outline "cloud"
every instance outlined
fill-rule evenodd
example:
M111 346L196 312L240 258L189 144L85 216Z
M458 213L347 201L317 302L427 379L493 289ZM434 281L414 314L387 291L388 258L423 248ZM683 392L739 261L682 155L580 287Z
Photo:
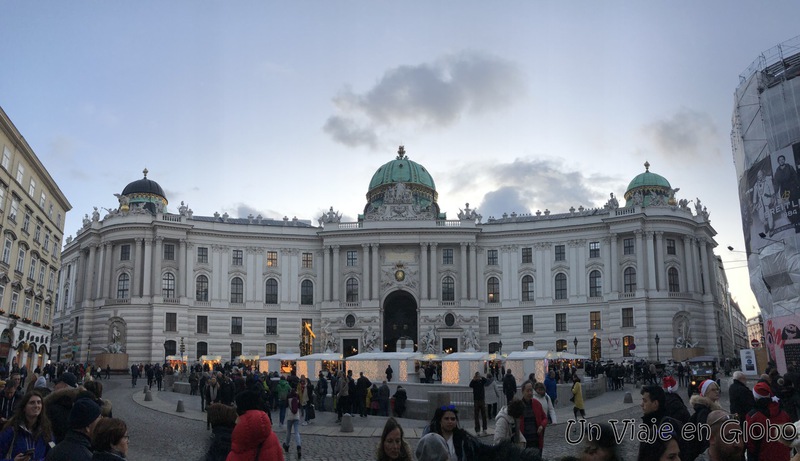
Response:
M692 110L687 108L683 108L670 117L658 120L643 127L642 131L653 143L656 149L666 156L687 159L694 159L711 156L718 157L722 155L717 146L719 139L719 131L712 118L709 114Z
M472 193L483 194L477 209L486 219L490 216L499 217L504 213L529 213L533 211L549 209L552 213L565 213L572 207L594 208L602 206L608 198L608 192L624 186L624 181L619 178L601 175L585 175L582 171L566 165L559 161L546 159L516 159L512 162L465 165L452 173L453 177L448 179L448 183L458 185L451 193L464 196Z
M260 215L266 219L283 219L284 215L277 211L273 210L261 210L243 203L238 203L230 207L225 207L220 213L228 212L231 217L238 218L246 218L251 214L255 217Z
M349 88L343 89L333 100L338 112L326 120L324 130L335 140L349 146L362 145L375 148L382 128L388 130L407 124L417 129L440 129L450 126L466 115L483 114L505 109L525 95L526 89L522 72L515 63L495 56L472 52L464 52L443 57L433 62L416 65L404 65L386 71L374 87L360 94Z

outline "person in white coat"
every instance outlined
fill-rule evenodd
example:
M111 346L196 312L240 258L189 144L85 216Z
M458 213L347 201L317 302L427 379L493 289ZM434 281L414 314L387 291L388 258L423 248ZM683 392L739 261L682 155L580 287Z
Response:
M526 442L524 437L519 430L519 419L524 415L524 403L519 399L515 398L507 405L502 407L495 419L495 429L493 443L495 445L505 441L511 441L518 446L525 447Z
M491 373L486 373L486 380L487 378L485 393L485 401L487 408L488 418L494 418L497 414L497 407L499 400L498 396L497 391L496 381Z
M555 408L550 397L546 392L544 384L541 382L537 382L534 386L534 392L533 397L540 402L544 411L547 415L550 424L556 424L557 420Z

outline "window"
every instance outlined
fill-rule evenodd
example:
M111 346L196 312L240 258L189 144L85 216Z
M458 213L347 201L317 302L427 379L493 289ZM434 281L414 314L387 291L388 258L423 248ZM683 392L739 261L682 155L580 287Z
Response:
M278 282L275 278L271 278L266 281L265 290L265 304L278 304Z
M198 247L197 252L197 262L203 264L207 264L208 262L208 248L206 247Z
M25 169L24 165L20 163L19 165L18 163L18 167L16 175L16 179L18 183L22 184L24 177L24 173Z
M267 343L265 346L265 355L268 356L277 354L277 344L275 343Z
M43 245L43 250L48 253L48 249L50 244L50 236L49 232L47 233L45 233Z
M529 275L525 275L522 279L522 301L534 301L534 281L533 277Z
M166 313L165 327L165 331L172 332L177 332L177 313Z
M34 235L34 241L38 243L39 241L40 243L41 233L41 225L39 224L37 224L35 228Z
M634 238L626 238L624 239L623 240L623 254L626 255L631 255L635 254Z
M8 311L12 314L17 314L18 301L19 297L19 293L13 291L11 300L10 311Z
M232 317L231 320L231 334L242 334L242 317Z
M669 292L677 293L680 292L679 274L677 269L673 267L668 270L668 280Z
M563 332L563 331L567 331L566 322L566 313L557 313L555 318L556 326L556 331Z
M41 303L39 302L35 302L34 305L33 315L32 320L39 323L40 319L39 318L41 310Z
M10 209L9 217L12 221L16 222L19 206L19 200L14 196L12 196L11 211Z
M346 255L346 265L349 267L353 267L357 266L358 261L357 252L356 250L347 250Z
M46 271L46 267L44 263L42 263L39 270L38 285L43 286L44 284L44 279Z
M302 268L306 268L308 269L313 268L313 254L309 252L306 252L302 253Z
M49 291L53 291L54 285L55 274L54 270L51 269L49 273L48 284L48 289ZM0 295L0 305L2 305L2 298Z
M22 317L28 319L30 319L31 311L31 302L32 302L31 298L27 297L26 296L24 303L24 308Z
M563 300L567 299L567 276L563 273L558 273L555 277L555 299L559 300Z
M277 251L267 251L267 267L277 267L278 265L278 255Z
M197 318L197 333L204 334L208 334L208 317L204 315L198 315Z
M45 207L46 199L46 195L43 191L40 196L39 205L42 209L43 208ZM52 207L50 208L49 217L53 216L52 215Z
M198 342L197 345L197 357L201 357L203 356L208 355L208 346L207 342Z
M487 302L491 303L495 303L499 302L499 279L495 277L490 277L487 282Z
M266 327L265 334L268 335L277 335L277 318L266 318Z
M6 237L4 245L2 259L3 263L8 264L10 263L10 256L12 248L13 242L10 237Z
M0 210L4 209L5 207L5 189L1 184L0 186Z
M667 254L670 255L676 255L676 241L673 239L666 239L666 246Z
M566 259L565 249L565 245L555 245L555 261L565 261Z
M313 292L313 282L309 280L303 280L301 283L301 305L313 305L314 301L313 300L314 297Z
M490 249L492 250L487 250L487 265L494 266L494 265L498 265L498 250L494 249Z
M442 301L450 302L456 300L454 295L455 291L454 286L454 278L450 276L445 276L442 280Z
M243 297L244 288L243 287L243 280L239 277L235 277L231 280L230 289L230 303L242 304L244 302Z
M567 344L566 340L562 339L558 339L556 343L556 352L568 351L567 350Z
M49 304L45 304L44 316L41 322L44 324L48 324L48 325L52 323L51 318L51 308Z
M129 297L130 281L130 276L126 273L124 273L119 276L118 280L117 293L117 299L126 299Z
M120 246L120 260L122 261L126 261L130 260L131 251L131 247L129 244L125 244Z
M232 265L235 266L242 266L243 264L243 250L238 249L234 249L232 252Z
M165 355L173 355L173 356L177 354L177 345L176 341L172 340L168 340L164 342L165 351Z
M11 153L8 147L4 146L3 150L2 167L7 170L9 169L11 157Z
M624 270L624 293L634 293L637 288L636 275L636 271L633 267L629 267Z
M525 333L533 333L533 315L523 315L522 318L522 332Z
M499 334L499 317L494 316L496 317L488 317L488 333L491 334Z
M196 301L207 302L209 299L209 284L208 277L204 275L199 275L196 280Z
M38 259L34 256L32 256L31 263L29 269L28 278L32 280L34 280L35 279Z
M79 330L79 318L77 315L75 318L74 325L74 329L73 334L77 335Z
M170 272L165 272L162 278L162 296L165 298L175 298L175 278L174 274Z
M599 258L600 256L600 242L590 242L589 245L589 257L592 258Z
M0 308L2 308L4 297L5 286L4 285L0 285Z
M28 194L29 193L30 198L33 198L35 193L36 187L37 184L35 179L33 178L30 179Z
M453 262L453 258L454 250L451 248L444 248L442 251L442 264L445 265L451 265L455 262Z
M622 308L622 327L630 328L634 327L634 323L633 308Z
M23 247L19 247L18 257L15 268L16 271L22 273L24 268L24 263L26 255L27 250Z
M634 337L632 336L624 336L623 339L623 357L631 357L630 346L634 344Z
M358 280L355 278L348 278L346 282L346 302L351 303L358 302Z
M602 328L601 325L601 312L599 311L591 311L590 314L590 329L593 330L598 330Z
M64 310L66 310L68 305L69 297L69 289L67 286L64 291L63 306Z
M532 248L530 247L525 247L523 248L522 249L522 262L523 264L532 263Z
M22 230L26 233L30 232L29 231L31 216L30 211L26 210L25 215L23 219L23 223Z
M163 249L163 259L171 261L175 260L175 245L173 244L164 244Z
M49 205L48 212L48 218L52 219L52 218L54 207L52 203ZM56 224L58 225L58 221ZM59 217L60 219L60 214ZM44 193L43 194L44 196Z
M238 342L234 342L232 347L231 348L231 353L232 357L240 357L242 354L242 343Z
M602 297L602 283L601 274L599 270L595 270L590 273L589 280L589 291L590 289L589 297Z

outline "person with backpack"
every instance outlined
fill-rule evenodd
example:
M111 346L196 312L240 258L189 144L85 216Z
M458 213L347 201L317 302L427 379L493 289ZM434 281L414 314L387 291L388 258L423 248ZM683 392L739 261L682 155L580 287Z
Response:
M276 388L276 393L278 401L279 413L279 425L282 427L286 418L287 408L287 399L290 393L291 388L290 385L283 374L280 379Z
M320 370L318 382L316 387L317 401L317 406L320 411L325 411L325 402L328 390L328 385L327 380Z
M295 441L297 449L297 459L301 459L301 447L300 424L300 399L295 389L291 389L288 395L288 410L286 417L287 430L286 435L286 439L283 445L284 452L288 454L289 450L289 443L291 440L293 429L295 434Z

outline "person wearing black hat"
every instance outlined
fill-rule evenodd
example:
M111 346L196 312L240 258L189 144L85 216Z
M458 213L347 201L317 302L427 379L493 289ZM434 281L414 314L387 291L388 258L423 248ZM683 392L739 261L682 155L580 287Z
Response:
M57 443L61 442L65 437L69 430L69 417L73 404L77 397L81 389L77 387L77 376L70 372L64 372L58 379L52 392L44 398L44 406L45 412L51 423L55 441Z
M46 461L92 461L91 439L94 429L101 417L101 409L93 400L86 398L79 398L74 403L68 419L70 429L63 441L57 444L47 455Z

